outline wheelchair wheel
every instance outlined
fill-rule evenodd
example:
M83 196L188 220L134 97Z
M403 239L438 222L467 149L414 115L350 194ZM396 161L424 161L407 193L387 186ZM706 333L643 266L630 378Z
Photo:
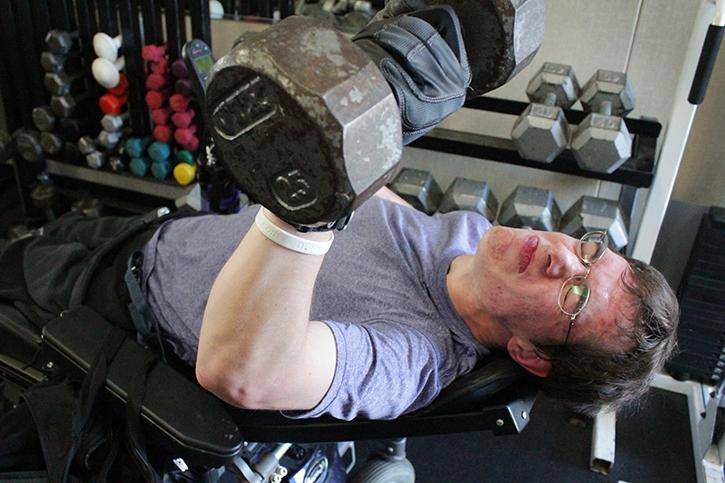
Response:
M409 460L406 458L398 461L391 460L373 459L368 462L357 475L353 478L352 483L415 483L415 471Z

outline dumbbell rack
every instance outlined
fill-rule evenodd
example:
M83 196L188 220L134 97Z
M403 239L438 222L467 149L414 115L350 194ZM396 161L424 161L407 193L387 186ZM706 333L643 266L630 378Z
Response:
M622 190L619 202L628 217L632 221L638 188L650 188L654 179L656 146L663 126L654 120L624 118L628 129L634 137L632 156L623 166L610 174L580 169L571 151L567 149L551 163L542 163L525 159L521 157L510 138L504 138L440 128L435 129L410 145L412 147L531 168L622 184ZM465 108L515 116L519 116L528 107L527 103L484 96L466 102ZM570 125L580 124L588 114L579 110L563 110ZM635 235L630 226L630 236Z
M96 32L104 32L112 36L122 33L124 39L119 54L126 59L125 69L131 88L127 109L129 117L125 133L139 137L151 134L148 110L143 98L145 77L141 56L142 39L152 39L151 28L160 29L163 12L174 12L166 16L167 30L173 31L165 40L175 52L180 50L186 38L186 16L191 19L191 36L211 43L210 19L207 1L151 0L140 2L133 0L114 2L107 0L50 0L41 2L28 0L0 0L0 89L6 129L11 133L20 128L36 130L31 115L32 108L49 104L49 96L43 87L44 72L37 60L45 47L45 36L50 29L75 32L73 52L69 55L76 70L87 74L88 84L85 88L91 101L84 104L82 117L86 126L81 134L92 135L99 130L100 111L96 103L102 91L90 76L91 65L95 59L91 40ZM183 187L173 182L137 177L128 174L88 168L82 161L69 161L55 155L45 155L35 164L27 163L15 152L4 163L13 170L24 213L29 216L30 192L41 172L50 176L59 193L73 189L105 193L110 203L117 196L121 205L135 204L140 209L149 206L168 205L191 191L195 185Z

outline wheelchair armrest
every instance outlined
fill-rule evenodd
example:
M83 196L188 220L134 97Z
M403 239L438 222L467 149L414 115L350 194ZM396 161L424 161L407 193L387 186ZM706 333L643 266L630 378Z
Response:
M160 360L149 374L146 392L142 406L142 418L146 435L152 441L161 439L162 444L171 445L179 456L208 464L225 464L240 452L242 441L238 428L226 412L223 403L197 385ZM85 376L95 356L102 346L110 325L106 320L87 307L80 307L66 312L46 325L42 332L43 341L69 370L69 377L80 379ZM128 336L109 366L106 381L106 390L112 396L110 400L122 410L146 349Z

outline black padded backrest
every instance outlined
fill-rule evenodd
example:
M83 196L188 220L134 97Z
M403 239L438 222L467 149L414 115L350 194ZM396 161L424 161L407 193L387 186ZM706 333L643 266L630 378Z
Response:
M458 378L442 391L432 403L413 414L430 415L436 415L475 410L485 405L487 401L499 394L505 389L515 384L526 383L527 372L505 354L493 354L478 364L473 371Z
M325 416L311 419L288 419L278 412L266 411L250 411L234 408L228 408L246 440L262 442L289 441L299 442L338 441L441 434L460 432L489 430L497 434L518 434L528 424L530 411L537 393L536 385L526 376L526 372L506 355L493 354L470 373L459 378L450 385L427 407L391 420L369 420L359 419L344 421Z
M149 375L142 411L145 431L152 439L162 437L176 455L187 458L191 461L218 464L226 463L239 453L242 441L238 428L228 415L223 404L213 396L160 360ZM109 329L109 323L89 308L81 307L66 312L46 325L42 333L44 342L69 364L70 372L82 377L87 372ZM106 383L107 390L122 411L135 374L139 369L146 349L130 338L126 338L109 368Z

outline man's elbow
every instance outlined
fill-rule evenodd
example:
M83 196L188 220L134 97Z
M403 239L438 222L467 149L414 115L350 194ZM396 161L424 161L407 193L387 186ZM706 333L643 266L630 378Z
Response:
M259 384L254 384L253 379L249 380L248 378L240 377L232 371L217 364L203 363L197 361L196 370L196 377L198 382L202 387L216 396L225 402L234 406L246 409L271 409L264 394L263 387Z

